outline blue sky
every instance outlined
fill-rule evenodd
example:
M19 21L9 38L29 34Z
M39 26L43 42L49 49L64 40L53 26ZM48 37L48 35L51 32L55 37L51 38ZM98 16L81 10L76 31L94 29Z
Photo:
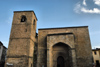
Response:
M32 10L34 11L38 19L37 26L37 33L39 28L47 28L60 27L64 27L81 26L89 26L89 31L90 37L92 48L100 47L100 29L99 31L100 27L100 0L3 0L1 1L0 2L0 10L1 8L0 13L0 41L2 41L5 46L8 47L9 40L11 28L13 16L13 11L17 11Z

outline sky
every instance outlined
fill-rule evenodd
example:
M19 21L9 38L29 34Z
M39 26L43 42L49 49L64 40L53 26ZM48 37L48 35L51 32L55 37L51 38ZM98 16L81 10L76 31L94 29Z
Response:
M100 34L99 36L100 32L100 0L1 0L0 3L0 40L7 48L8 46L10 35L11 29L13 16L13 12L16 11L25 11L32 10L34 11L36 15L38 20L37 23L37 30L36 30L38 33L38 29L43 28L48 28L65 27L71 27L75 26L73 27L80 26L88 26L89 30L89 32L92 48L100 48Z

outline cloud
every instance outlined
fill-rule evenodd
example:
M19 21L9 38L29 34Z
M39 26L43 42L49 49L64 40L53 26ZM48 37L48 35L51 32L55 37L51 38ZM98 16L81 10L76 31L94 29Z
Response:
M81 5L79 1L75 6L76 6L74 9L74 10L76 13L80 13L80 11Z
M100 0L93 0L96 5L100 6Z
M100 9L98 8L88 9L86 2L86 0L83 0L83 3L78 2L75 6L74 10L75 12L80 14L81 13L85 13L96 14L100 14ZM94 0L94 3L98 5L100 5L100 0Z
M90 9L90 10L83 7L82 9L81 7L81 11L85 13L95 13L100 14L100 9L96 8Z
M86 6L87 6L86 1L87 0L83 0L83 5Z

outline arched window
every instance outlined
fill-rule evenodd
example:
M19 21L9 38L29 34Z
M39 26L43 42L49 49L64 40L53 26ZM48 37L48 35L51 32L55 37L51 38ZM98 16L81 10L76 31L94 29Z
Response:
M35 25L35 20L34 18L33 25Z
M21 22L26 22L27 19L26 16L23 15L21 18Z

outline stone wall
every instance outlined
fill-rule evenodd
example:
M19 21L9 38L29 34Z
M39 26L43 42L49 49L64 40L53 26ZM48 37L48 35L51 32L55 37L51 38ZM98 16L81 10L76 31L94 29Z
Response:
M46 43L48 43L47 38L47 36L51 34L52 36L54 34L55 37L55 34L68 33L72 33L73 34L75 39L74 38L74 43L70 45L74 45L75 46L74 50L75 49L73 53L73 55L77 56L73 58L75 58L77 59L72 61L75 62L76 62L76 66L72 65L72 67L92 67L92 54L90 40L88 29L88 27L86 26L82 26L84 27L74 27L62 28L58 28L44 29L39 29L38 36L38 55L37 66L40 67L44 65L44 66L51 67L47 65L53 62L47 63L48 60L47 55L49 54L46 54L48 50L47 48L48 44ZM54 42L59 42L62 40L58 40L61 38L57 37L59 38L52 38L56 40L54 40L50 39ZM65 36L62 38L67 38ZM66 42L65 40L63 43Z
M15 11L14 14L12 26L11 31L9 43L7 54L7 59L5 65L5 67L9 66L20 67L53 67L57 67L57 57L59 57L60 56L59 52L64 53L60 55L64 57L65 60L67 58L65 56L69 57L70 59L67 60L71 60L70 63L65 62L67 63L64 65L68 64L70 64L66 66L73 67L92 67L92 55L90 39L89 34L88 28L87 26L77 27L58 28L40 29L39 28L38 35L37 37L36 35L36 31L37 19L34 12L32 11ZM55 46L53 45L61 43L61 45L59 45L63 48L60 48L57 47L58 50L55 52L55 48L52 47ZM24 22L20 21L22 20L22 16L24 16L26 18ZM65 45L69 47L65 49L62 45ZM66 50L69 56L66 55ZM62 49L63 52L60 51L60 49ZM56 54L58 55L55 55Z
M33 62L34 48L36 40L35 35L36 37L36 29L37 19L34 12L32 11L15 11L14 14L12 26L11 31L9 43L7 55L7 59L5 65L5 67L9 66L10 65L14 66L15 67L33 67ZM23 16L27 17L23 19L26 20L22 22L21 20Z

